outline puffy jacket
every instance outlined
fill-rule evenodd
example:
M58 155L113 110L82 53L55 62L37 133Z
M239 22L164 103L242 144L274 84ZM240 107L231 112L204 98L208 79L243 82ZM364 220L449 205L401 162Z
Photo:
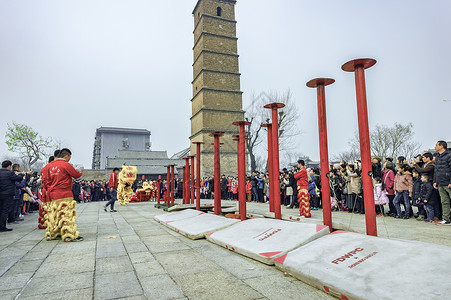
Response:
M441 154L436 156L435 165L434 179L434 183L437 183L437 185L442 186L446 186L450 184L451 184L451 151L447 150Z
M401 174L401 173L396 174L394 184L394 188L396 192L400 192L408 190L409 192L409 196L413 195L412 194L413 188L413 180L412 176L410 172L406 171L406 172Z
M348 193L355 194L360 194L361 192L362 187L361 182L361 177L358 172L352 172L349 170L347 170L347 174L349 178L350 176L350 185L348 185Z
M23 190L21 189L25 188L26 184L26 176L24 176L24 178L20 181L16 181L15 183L16 189L14 197L14 199L19 200L20 200L23 193Z
M0 170L0 195L5 196L14 196L16 192L16 186L15 182L19 181L19 182L23 180L24 175L22 174L17 175L12 171L8 169L4 168L3 168L1 169Z
M383 173L382 182L383 180L385 187L386 192L387 190L387 195L394 195L394 184L395 174L393 170L389 169L385 169L384 168Z
M419 199L417 198L421 198L421 193L420 195L422 183L420 177L417 177L415 180L414 178L413 187L412 199L416 201Z
M424 182L423 184L422 182L421 188L420 197L422 201L426 200L429 202L426 204L433 204L433 198L435 197L432 197L433 189L434 191L433 186L431 182Z

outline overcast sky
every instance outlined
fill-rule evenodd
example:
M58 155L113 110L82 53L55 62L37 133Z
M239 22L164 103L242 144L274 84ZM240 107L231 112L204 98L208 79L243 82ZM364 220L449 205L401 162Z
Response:
M64 141L65 145L73 150L73 163L91 167L95 129L102 126L144 128L151 131L152 150L167 150L170 155L188 146L190 133L193 30L192 12L197 0L92 0L86 1L0 0L0 156L8 154L4 139L7 123L14 121L29 125L43 135ZM270 89L280 91L291 90L300 112L298 126L305 133L294 140L299 151L315 159L319 158L317 123L316 92L304 86L308 80L318 77L333 77L337 82L326 88L329 142L330 155L348 150L348 142L357 128L354 76L341 70L341 65L350 59L364 57L374 58L379 62L366 73L370 125L413 122L417 140L426 148L431 148L438 139L451 140L451 17L451 1L447 0L377 0L306 1L296 0L238 0L236 7L238 46L244 108L251 96Z

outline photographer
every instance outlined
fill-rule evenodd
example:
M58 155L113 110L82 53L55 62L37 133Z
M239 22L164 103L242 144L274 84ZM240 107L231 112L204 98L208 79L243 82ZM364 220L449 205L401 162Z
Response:
M15 183L23 180L24 174L17 174L12 171L12 162L8 160L2 162L2 167L0 170L0 232L12 231L12 229L6 227L7 217L8 219L8 214L13 207L14 201L14 196L16 191L16 187Z

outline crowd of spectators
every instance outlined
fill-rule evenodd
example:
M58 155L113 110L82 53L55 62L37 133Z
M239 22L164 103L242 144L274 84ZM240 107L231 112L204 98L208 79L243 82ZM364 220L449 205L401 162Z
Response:
M405 157L399 156L395 160L391 157L380 158L375 156L372 160L372 172L375 206L377 216L388 216L400 219L407 219L414 217L419 221L434 222L439 225L451 225L450 213L451 181L451 153L446 142L438 141L434 153L426 152L419 154L411 161L407 161ZM316 210L322 208L323 201L330 201L333 210L359 214L365 213L362 185L362 168L359 159L352 162L343 161L329 166L329 179L331 199L323 199L321 191L322 186L319 168L307 168L308 180L308 189L310 196L310 208ZM17 224L25 219L24 217L38 210L41 179L37 172L21 172L21 166L8 160L3 162L0 172L0 231L7 231L6 223ZM106 181L97 181L75 180L72 189L74 198L77 202L106 201L111 199L110 190ZM269 202L269 176L267 172L254 171L247 175L246 184L247 201L265 203ZM291 208L298 208L297 183L294 174L298 171L297 167L282 168L279 176L281 205ZM238 200L238 177L221 175L220 186L221 200ZM204 177L201 182L200 195L202 199L214 199L214 177ZM177 199L183 197L183 179L175 179L175 191ZM162 197L167 189L167 180L161 180L159 193ZM142 188L145 180L138 180L133 186L134 191ZM157 187L157 181L146 180L148 184Z

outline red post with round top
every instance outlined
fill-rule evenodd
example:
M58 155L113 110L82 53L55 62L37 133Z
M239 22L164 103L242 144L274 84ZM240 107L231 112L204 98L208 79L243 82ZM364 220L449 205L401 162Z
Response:
M268 149L268 162L269 184L269 208L270 212L274 212L274 182L273 177L274 179L273 164L273 152L272 145L273 147L272 136L272 124L270 123L265 123L267 124L262 124L261 126L266 128L267 129Z
M323 209L323 224L328 226L332 233L332 220L330 195L329 170L328 145L327 134L327 121L326 114L325 91L325 86L329 85L335 82L335 79L325 78L319 78L308 81L306 85L311 88L316 88L317 90L318 123L319 135L320 157L321 179L321 190Z
M200 154L201 144L203 144L203 142L194 142L192 143L196 145L196 190L197 188L196 197L196 210L200 211L200 185L201 181L200 170Z
M239 158L238 163L238 183L239 203L239 207L240 217L242 221L247 219L246 202L246 172L245 168L246 160L246 147L245 126L250 125L252 122L244 121L237 121L232 123L234 124L232 125L239 126L239 145L238 154Z
M190 172L191 170L190 179L190 189L191 193L190 200L190 204L194 204L195 192L195 185L194 168L194 160L195 156L189 156L189 157L191 161Z
M366 95L365 77L364 70L371 67L376 64L376 60L368 58L358 59L349 61L342 66L342 70L348 72L354 72L355 74L356 95L358 116L359 132L360 148L362 167L362 178L365 207L365 213L366 229L367 235L377 236L377 227L374 200L374 195L372 177L371 155L368 118L367 100Z
M221 188L220 167L220 137L224 135L224 132L218 131L213 131L210 135L214 137L214 214L219 215L221 214Z
M271 103L264 106L264 108L271 109L272 111L272 140L273 162L273 178L272 178L274 186L273 191L274 189L274 209L275 219L281 219L281 213L280 190L280 179L279 150L279 137L278 114L278 109L285 107L284 103Z

